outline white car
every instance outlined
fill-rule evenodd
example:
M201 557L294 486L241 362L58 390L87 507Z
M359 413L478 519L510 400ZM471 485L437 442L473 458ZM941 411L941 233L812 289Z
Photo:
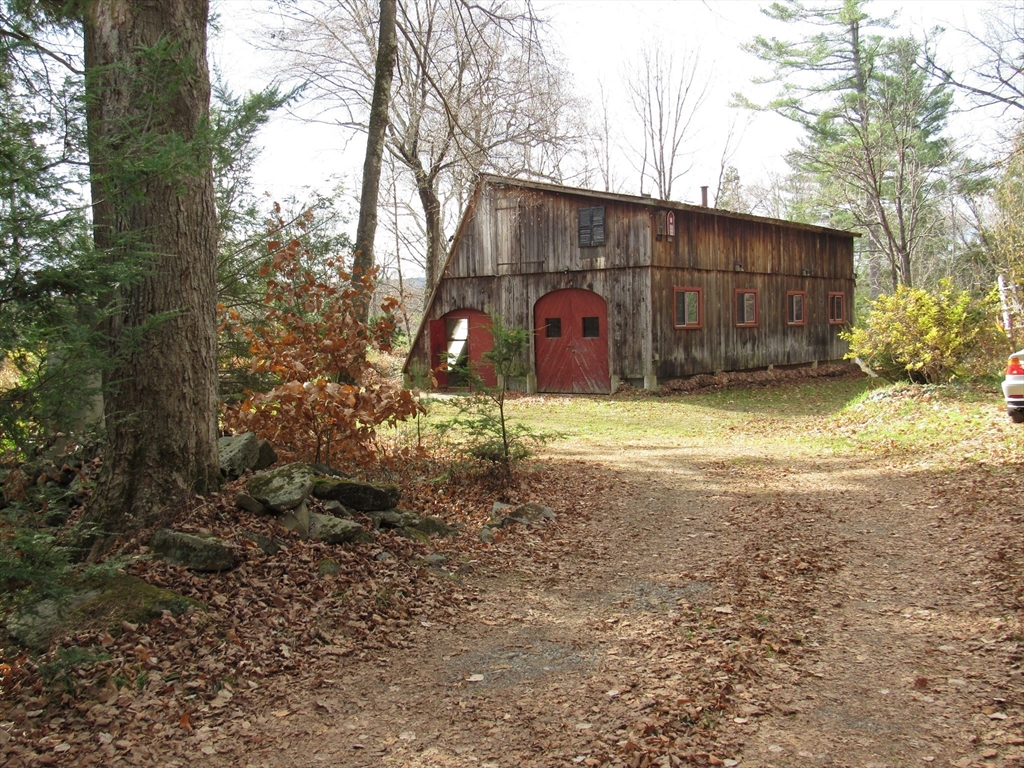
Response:
M1002 388L1009 416L1014 423L1024 423L1024 349L1014 353L1009 357L1005 372L1005 377L1002 383Z

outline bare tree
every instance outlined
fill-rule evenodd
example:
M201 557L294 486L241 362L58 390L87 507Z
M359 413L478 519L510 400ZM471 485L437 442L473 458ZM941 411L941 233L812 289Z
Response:
M690 145L697 132L696 117L708 96L710 80L700 72L698 55L685 51L679 60L658 43L641 51L639 63L628 71L625 79L629 101L643 131L644 143L640 157L641 193L648 178L660 199L670 199L674 182L691 170L695 153Z
M1024 118L1024 3L1019 0L1003 0L991 5L983 17L983 29L979 32L968 30L958 30L969 39L974 49L971 55L973 65L959 73L939 62L933 50L926 51L926 62L929 69L946 83L954 86L970 95L978 106L1000 106L1015 113L1017 121Z
M749 212L749 203L745 198L738 170L732 163L739 142L749 122L749 116L744 122L744 126L737 130L737 116L734 115L727 130L719 163L719 172L714 197L714 207L727 209L738 212Z
M564 72L547 55L541 36L543 24L528 3L492 0L476 4L457 0L411 0L397 7L398 55L385 150L403 166L415 185L426 238L425 266L429 289L437 275L445 244L446 202L464 196L464 189L480 170L544 178L558 177L560 157L580 133L568 115L573 103ZM287 55L287 71L309 82L308 94L323 108L318 119L343 127L364 131L374 73L369 65L376 57L376 5L369 0L321 0L309 6L284 6L282 30L273 34L270 44Z
M604 83L599 80L597 104L589 113L585 144L578 153L580 170L574 175L580 186L591 188L601 187L606 192L619 191L619 182L615 175L613 156L619 152L619 132L609 102Z
M380 178L395 62L397 54L396 24L397 0L380 0L378 43L373 86L367 130L367 142L362 180L362 192L360 198L359 217L352 268L352 279L357 282L374 267L374 241L377 225L377 213ZM369 311L369 296L362 296L360 300L360 313L365 321Z

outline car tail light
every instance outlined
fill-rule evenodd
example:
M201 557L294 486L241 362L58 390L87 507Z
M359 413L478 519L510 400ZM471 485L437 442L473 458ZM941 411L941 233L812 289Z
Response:
M1022 365L1021 359L1016 356L1011 356L1008 361L1005 373L1008 375L1024 375L1024 365Z

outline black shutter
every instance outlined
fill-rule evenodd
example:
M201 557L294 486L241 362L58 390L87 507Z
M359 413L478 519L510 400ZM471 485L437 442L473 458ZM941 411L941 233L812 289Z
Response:
M605 206L591 208L592 214L591 245L595 246L604 245L606 240L605 233Z
M592 209L586 208L578 210L578 219L579 247L587 247L591 246L592 231L591 218Z

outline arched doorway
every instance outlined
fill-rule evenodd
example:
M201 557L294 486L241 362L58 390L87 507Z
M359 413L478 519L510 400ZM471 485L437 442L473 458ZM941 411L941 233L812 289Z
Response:
M608 353L607 309L605 300L594 292L581 289L563 289L546 294L535 303L534 313L537 389L542 392L575 393L608 393L610 389L610 375Z
M439 388L460 387L467 386L470 382L466 372L479 376L486 386L495 386L497 382L493 367L482 356L493 348L493 337L491 333L491 320L485 312L471 309L456 309L435 320L430 321L430 346L431 368L437 379Z

